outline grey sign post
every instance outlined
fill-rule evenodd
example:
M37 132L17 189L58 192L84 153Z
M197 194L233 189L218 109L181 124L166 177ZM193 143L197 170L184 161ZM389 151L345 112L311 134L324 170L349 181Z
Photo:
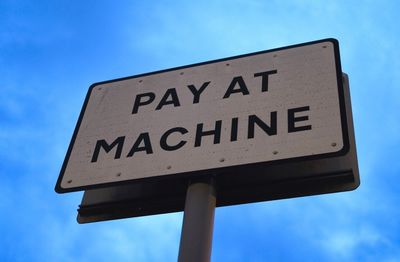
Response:
M210 260L212 244L214 217L216 202L216 192L214 179L211 177L200 181L192 182L188 187L185 204L181 238L180 244L178 261L181 262L189 261L196 262L204 262Z

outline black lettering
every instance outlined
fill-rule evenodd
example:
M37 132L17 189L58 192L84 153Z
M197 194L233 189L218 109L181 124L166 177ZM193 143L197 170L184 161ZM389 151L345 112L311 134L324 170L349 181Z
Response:
M150 140L149 133L145 132L147 133L141 133L135 142L128 154L127 157L131 157L133 156L135 152L145 151L147 155L148 154L152 154L153 152ZM144 145L142 146L139 145L142 143L143 140Z
M163 106L170 104L173 104L174 106L175 107L180 106L180 102L176 92L175 88L171 88L169 89L168 89L159 103L156 108L156 110L160 110ZM167 100L169 99L170 96L171 98L171 100Z
M180 132L178 133L184 134L188 133L188 130L182 127L176 127L171 129L170 129L163 134L160 140L160 144L161 148L167 151L173 151L178 149L182 147L186 144L187 141L182 140L177 144L172 146L167 144L167 140L169 135L175 132Z
M140 94L136 96L132 112L132 114L136 114L138 111L139 106L143 105L147 105L153 102L155 98L155 94L151 92L147 93ZM142 101L141 101L143 97L147 97L149 99Z
M268 91L268 85L269 75L278 73L277 72L277 70L271 70L269 71L256 73L255 72L254 77L258 77L261 76L262 78L262 92L264 92Z
M214 137L214 144L220 144L221 130L222 121L221 120L217 120L215 124L215 130L203 131L203 123L198 124L196 129L195 146L195 147L199 147L201 144L201 140L203 136L213 135Z
M278 134L277 133L277 113L278 112L274 111L270 113L270 124L269 126L259 118L255 115L251 115L249 116L248 127L248 139L250 139L254 138L255 130L255 124L261 128L262 130L270 136Z
M193 98L193 104L199 103L200 97L201 94L210 83L211 82L206 82L200 87L201 88L197 90L195 86L193 85L188 85L188 87L192 93L194 97Z
M97 162L99 153L100 153L100 149L103 148L106 153L110 152L116 145L117 147L115 154L114 159L119 159L121 156L122 151L125 138L125 136L120 136L122 137L119 137L113 142L109 145L104 139L96 141L95 149L92 157L91 162Z
M303 106L305 107L301 107L290 109L288 109L288 131L289 133L294 132L309 130L313 129L312 128L311 125L298 126L298 127L295 126L296 122L300 122L309 120L309 119L308 115L295 117L295 114L300 112L309 111L311 107L307 106Z
M231 136L230 140L231 142L236 141L237 141L238 131L238 118L232 118L231 127Z
M223 98L223 99L228 98L229 98L230 95L234 93L241 93L244 95L248 95L249 93L249 92L245 83L242 77L240 76L238 76L233 78ZM239 89L235 89L235 87L238 83L239 87Z

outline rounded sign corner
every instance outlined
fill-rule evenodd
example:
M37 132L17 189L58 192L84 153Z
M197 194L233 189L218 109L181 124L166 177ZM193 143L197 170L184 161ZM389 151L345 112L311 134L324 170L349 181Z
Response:
M340 156L347 155L349 153L350 149L350 148L349 144L345 141L344 140L343 146L341 148L334 152L336 155Z
M85 222L85 221L80 215L79 213L78 216L76 218L77 223L80 224L84 224Z
M102 82L96 82L98 83L94 83L89 86L88 92L89 94L92 93L93 89L98 86L102 84Z
M359 179L356 181L355 182L351 188L350 187L350 191L356 190L361 184Z
M68 192L68 190L62 187L60 183L57 183L54 189L56 193L61 194Z
M338 39L331 37L333 38L328 38L320 41L325 42L329 42L333 44L334 46L338 46L339 44L339 43Z

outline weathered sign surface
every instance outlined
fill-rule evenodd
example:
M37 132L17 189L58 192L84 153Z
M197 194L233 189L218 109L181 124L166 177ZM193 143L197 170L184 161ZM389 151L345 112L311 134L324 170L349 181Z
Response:
M153 181L160 178L198 176L204 174L233 173L244 168L275 163L292 162L339 156L347 153L349 149L348 131L338 43L333 38L319 41L192 65L98 83L90 87L56 186L56 192L66 192L120 184L129 181Z

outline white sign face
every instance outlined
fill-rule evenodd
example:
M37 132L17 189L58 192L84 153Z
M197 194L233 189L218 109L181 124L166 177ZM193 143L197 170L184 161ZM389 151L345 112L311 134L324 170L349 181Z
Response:
M340 63L337 40L328 39L294 46L209 62L95 84L90 88L56 187L56 192L67 192L117 182L196 172L217 172L220 168L287 160L293 161L304 158L323 157L345 153L348 147Z

